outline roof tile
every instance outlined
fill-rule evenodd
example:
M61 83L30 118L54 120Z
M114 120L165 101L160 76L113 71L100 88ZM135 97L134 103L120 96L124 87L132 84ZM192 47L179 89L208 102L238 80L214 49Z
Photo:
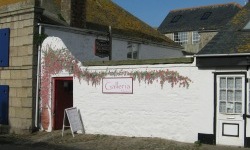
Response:
M245 6L244 6L242 10L238 12L226 26L205 46L198 54L198 55L209 54L222 54L243 53L250 53L250 30L248 29L244 29L245 25L250 21L250 3L249 3Z
M229 3L227 4L214 5L191 8L173 10L169 13L161 24L158 30L162 33L168 33L179 32L188 31L207 30L217 30L221 28L230 21L233 16L241 9L241 5L234 3ZM183 16L177 22L173 23L171 21L174 17L179 15ZM209 17L206 19L201 19L202 17L205 13L210 13Z

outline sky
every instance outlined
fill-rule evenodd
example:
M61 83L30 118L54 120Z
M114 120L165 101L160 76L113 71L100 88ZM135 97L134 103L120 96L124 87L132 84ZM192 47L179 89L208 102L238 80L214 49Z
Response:
M193 7L210 5L217 4L222 4L235 2L241 5L242 6L244 6L247 0L111 0L114 2L124 9L126 10L144 22L153 27L158 27L165 18L169 12L170 10Z

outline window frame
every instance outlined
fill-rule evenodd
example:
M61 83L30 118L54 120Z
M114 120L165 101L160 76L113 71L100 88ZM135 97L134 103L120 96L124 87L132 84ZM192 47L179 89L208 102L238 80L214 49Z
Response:
M127 48L128 52L127 55L127 59L133 59L131 60L139 59L139 43L128 42L127 44Z
M176 23L177 22L181 19L182 15L177 15L173 17L170 22L172 23Z
M218 103L218 109L220 114L231 115L235 115L242 114L244 109L243 107L244 105L244 94L243 96L245 89L243 79L245 77L239 76L223 75L224 76L220 76L218 82L220 83L218 84L217 85L218 91L219 93L217 95L218 100L217 105ZM231 79L229 78L233 78L233 83L234 87L233 88L229 88L228 85L228 79ZM237 89L236 84L236 79L242 78L241 79L241 88L239 89ZM236 110L236 103L241 103L241 112L237 113ZM237 101L236 96L237 91L241 91L241 101ZM221 112L220 108L221 102L225 103L225 112ZM233 100L230 101L228 98L228 93L230 90L233 94ZM221 79L224 78L225 78L225 87L223 88L221 88ZM221 91L224 91L225 93L226 99L221 99ZM228 107L229 105L233 105L233 108L230 108L234 111L232 112L228 112Z
M176 32L174 33L173 34L173 41L181 45L187 44L188 42L188 32Z
M212 14L212 12L205 12L201 18L199 19L202 20L207 20Z
M199 44L200 42L200 37L201 37L198 31L193 31L192 34L192 44ZM197 37L197 35L198 35L198 36Z

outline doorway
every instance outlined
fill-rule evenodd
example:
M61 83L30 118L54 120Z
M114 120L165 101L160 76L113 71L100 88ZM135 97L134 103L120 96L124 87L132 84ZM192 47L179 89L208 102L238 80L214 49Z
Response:
M73 107L73 77L55 77L57 78L53 78L54 88L54 98L53 105L54 103L53 112L53 130L58 130L62 129L63 124L64 110L67 108Z
M245 134L245 128L246 130L245 121L242 115L246 114L246 93L245 75L243 74L223 74L221 75L217 75L216 78L216 106L217 104L216 113L216 144L229 145L240 146L244 146Z

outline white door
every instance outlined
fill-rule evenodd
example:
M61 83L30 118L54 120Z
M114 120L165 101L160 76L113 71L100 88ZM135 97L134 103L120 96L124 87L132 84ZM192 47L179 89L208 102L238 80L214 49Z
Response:
M244 130L245 128L245 124L243 119L243 115L245 112L245 76L243 75L217 75L216 81L217 85L217 101L216 132L216 144L227 145L244 146L244 140L245 134Z
M250 147L250 84L248 81L247 88L247 92L248 90L247 95L247 101L246 105L247 103L246 112L246 121L245 119L246 123L246 137L245 146Z

